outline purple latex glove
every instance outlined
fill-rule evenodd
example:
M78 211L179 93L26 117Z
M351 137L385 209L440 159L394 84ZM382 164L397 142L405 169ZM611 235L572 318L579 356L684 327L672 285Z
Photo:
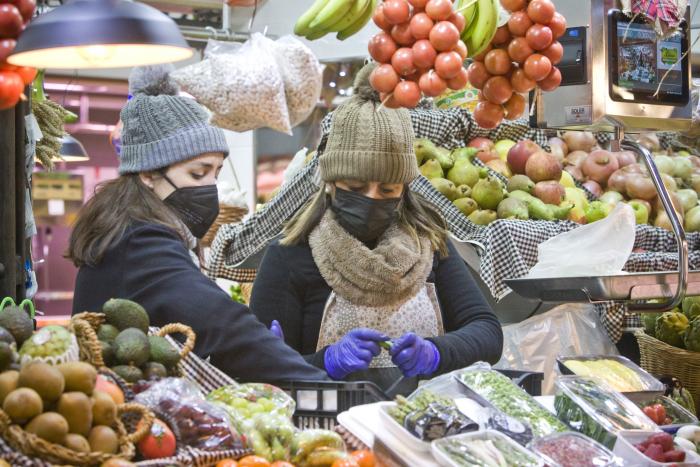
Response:
M440 354L434 343L419 336L411 332L409 332L393 342L390 352L394 364L403 372L404 376L409 377L424 375L430 375L437 371L440 361Z
M270 331L277 337L283 341L284 341L284 334L279 322L277 320L273 320L270 326Z
M326 372L334 379L338 380L343 378L349 374L354 372L367 369L372 359L380 353L381 349L378 343L384 341L388 340L388 337L376 330L364 328L358 328L349 332L338 342L329 346L326 350L324 356L324 361Z

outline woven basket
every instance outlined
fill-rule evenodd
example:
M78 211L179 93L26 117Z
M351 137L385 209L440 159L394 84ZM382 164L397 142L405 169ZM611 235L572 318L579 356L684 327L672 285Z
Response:
M700 407L700 352L694 352L674 347L646 334L642 329L634 333L640 347L641 365L647 372L658 376L669 375L679 379L683 385L693 396L696 407Z
M205 246L210 246L214 239L218 230L222 225L239 223L248 212L248 207L236 207L220 204L219 209L219 214L208 231L201 240L201 243Z
M77 338L80 351L80 360L86 361L99 369L106 368L102 356L101 345L97 337L96 332L100 325L104 323L106 319L103 313L84 312L74 316L71 320L71 326ZM196 337L194 331L188 326L178 323L171 323L157 330L154 334L163 337L173 334L182 334L186 336L186 340L180 350L180 356L182 361L194 348ZM178 363L177 370L177 375L183 376L182 366Z
M114 427L119 437L119 449L117 454L107 454L99 452L85 453L74 451L61 445L51 443L31 433L26 432L21 426L12 423L11 419L4 411L0 410L0 435L12 448L29 456L37 457L43 460L58 464L69 464L89 466L98 465L112 458L117 457L125 459L132 459L135 454L135 445L149 433L155 416L144 406L134 403L127 403L118 406L118 414L120 418L132 414L140 416L141 422L133 433L128 433L123 422L118 418Z

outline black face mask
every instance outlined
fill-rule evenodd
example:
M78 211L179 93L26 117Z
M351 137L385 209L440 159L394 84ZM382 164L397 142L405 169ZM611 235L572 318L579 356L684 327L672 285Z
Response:
M341 189L336 187L335 193L331 207L336 216L339 223L347 232L362 242L371 242L377 239L385 232L395 219L401 198L379 199L370 198L358 193Z
M168 205L176 212L184 223L195 237L201 239L207 232L218 215L219 211L218 191L216 185L210 185L178 188L165 174L164 177L176 190L163 200Z

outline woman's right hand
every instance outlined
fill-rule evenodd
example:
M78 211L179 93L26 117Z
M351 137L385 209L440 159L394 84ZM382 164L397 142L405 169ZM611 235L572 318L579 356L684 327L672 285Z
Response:
M363 328L358 328L349 332L338 342L329 346L326 350L324 357L324 361L326 372L334 379L339 380L354 372L367 369L371 361L374 357L378 356L381 350L379 342L387 341L389 337L373 329Z

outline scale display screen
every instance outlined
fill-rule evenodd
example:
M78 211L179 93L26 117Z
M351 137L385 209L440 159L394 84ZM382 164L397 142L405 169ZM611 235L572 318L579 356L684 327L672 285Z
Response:
M631 22L620 10L610 12L609 20L610 95L613 100L623 102L647 102L656 104L685 105L689 100L688 59L686 52L688 48L688 41L685 32L677 32L668 37L658 38L653 26L640 19ZM681 31L685 31L685 24L682 23Z

